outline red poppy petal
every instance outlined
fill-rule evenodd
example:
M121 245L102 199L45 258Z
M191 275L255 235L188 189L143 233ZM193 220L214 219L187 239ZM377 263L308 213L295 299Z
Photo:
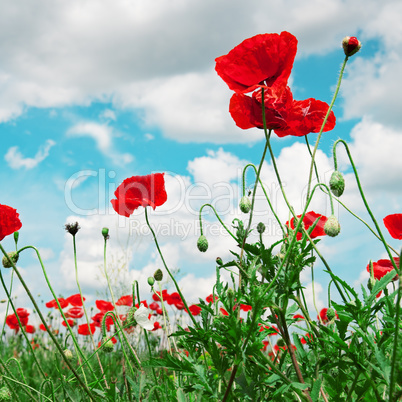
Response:
M0 241L3 240L7 236L19 230L23 226L19 218L19 215L15 209L9 206L0 204Z
M390 234L394 239L402 240L402 214L394 214L386 216L383 220L385 227L386 227Z

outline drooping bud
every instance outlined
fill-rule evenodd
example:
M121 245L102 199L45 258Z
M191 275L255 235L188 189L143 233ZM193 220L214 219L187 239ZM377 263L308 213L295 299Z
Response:
M198 240L197 242L197 246L200 252L206 252L208 248L208 242L207 238L203 235L201 235Z
M332 308L328 308L328 309L326 313L328 320L331 321L335 319L336 315L336 313L334 309Z
M134 315L137 310L138 309L134 306L135 307L131 307L128 312L126 322L130 325L136 325L137 323L134 317Z
M154 277L148 277L147 281L150 286L153 286L155 282L155 281Z
M333 194L338 197L339 197L343 194L345 187L345 181L342 173L338 171L334 171L331 176L329 183L330 189Z
M340 233L340 225L337 219L334 215L331 215L327 220L324 226L324 231L328 236L335 237Z
M240 201L239 205L240 209L243 213L247 213L250 211L251 207L251 203L250 199L246 196L243 196Z
M161 281L163 278L163 273L161 269L157 269L154 273L154 275L153 276L156 281Z
M114 346L113 343L111 339L107 340L108 339L103 339L102 342L102 349L105 353L109 353L113 351L114 350Z
M342 41L342 45L345 55L349 57L353 55L358 52L361 48L361 43L356 37L352 37L346 36Z
M102 229L102 234L105 239L105 240L109 239L109 229L105 227L103 228Z
M8 387L6 386L4 386L0 388L0 401L11 401L12 395Z
M19 254L16 252L11 252L7 254L15 266L18 261L19 257ZM13 266L5 255L2 260L3 267L7 268L11 268Z
M261 222L259 222L257 226L257 232L260 234L264 233L265 229L266 229L265 225Z
M71 361L73 358L73 354L71 350L67 349L66 348L63 352L64 356L68 359L67 360Z
M216 259L216 264L220 266L224 265L223 264L222 258L218 257Z

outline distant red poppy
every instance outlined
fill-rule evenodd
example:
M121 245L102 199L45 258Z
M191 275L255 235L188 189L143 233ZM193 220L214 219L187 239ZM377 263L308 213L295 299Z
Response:
M29 316L30 314L26 309L22 308L17 308L16 310L16 314L12 314L7 316L6 319L6 324L10 327L8 328L13 329L17 332L18 332L20 325L18 321L18 319L19 318L20 321L22 326L26 326L28 323Z
M274 336L279 334L279 329L275 326L270 326L259 323L258 326L260 327L259 332L268 331L268 336Z
M102 311L96 314L92 317L91 318L93 322L93 324L97 327L101 327L103 319L106 313L107 312ZM108 332L110 329L111 325L115 325L114 324L113 318L109 315L108 315L105 321L105 324Z
M46 328L42 322L39 326L39 329L43 331L47 331Z
M27 333L34 334L36 331L35 327L32 325L28 325L30 324L26 325L25 329Z
M229 316L229 314L224 308L220 308L220 312L225 316Z
M82 303L81 296L79 293L77 294L72 295L67 298L66 299L67 302L73 306L76 307L82 306L83 305ZM84 302L86 300L84 296L83 298Z
M162 308L158 308L155 310L156 314L161 315L163 315L163 311Z
M167 300L170 296L167 292L166 288L165 290L162 290L162 294L158 291L157 291L152 295L152 299L155 301L160 301L159 295L160 297L160 294L163 300Z
M190 306L189 305L189 309L193 316L196 316L200 314L201 313L201 309L198 305L194 305L194 304ZM187 310L184 311L188 312Z
M76 307L72 307L65 313L66 317L68 317L76 319L83 317L84 313L84 311L82 307L78 307L78 306Z
M386 216L383 220L385 225L391 236L395 239L402 240L402 214L393 214Z
M114 194L116 198L111 200L112 205L116 212L122 216L129 217L137 208L141 206L145 207L150 206L154 209L158 206L163 205L167 200L167 195L165 190L164 173L156 173L145 176L135 176L125 179L122 184L119 185Z
M241 304L240 305L240 309L245 312L247 312L251 310L252 310L252 306L251 305Z
M175 305L179 303L182 303L182 300L179 294L180 293L174 292L172 293L171 293L167 299L167 303L170 305Z
M300 320L304 320L305 318L304 316L300 314L297 314L292 317L295 319Z
M70 327L76 326L75 325L75 321L72 319L67 319L67 321ZM63 319L62 324L63 326L67 327L67 325L65 321Z
M303 223L306 230L307 230L313 225L315 221L319 218L319 219L313 230L310 234L311 239L321 236L325 236L324 226L328 218L320 214L315 213L314 210L306 213L303 219ZM294 218L292 218L290 222L290 227L289 225L289 221L286 222L286 226L292 228L290 229L295 229ZM302 233L298 232L296 237L298 241L302 239ZM297 218L299 218L303 215L298 215Z
M252 37L245 40L233 49L226 55L217 58L215 69L220 77L226 82L230 89L238 93L244 93L251 92L261 85L271 87L280 92L286 87L288 79L290 75L297 49L297 39L287 31L280 34L263 34Z
M132 295L124 295L123 297L122 295L116 303L116 305L121 306L129 306L129 307L133 306L133 299Z
M150 309L155 311L159 308L160 308L159 304L155 302L154 302L150 304L149 307Z
M320 317L323 324L327 324L330 320L327 315L328 309L329 308L322 308L318 316L317 314L317 319L320 320ZM337 313L335 311L335 318L337 319L339 318Z
M113 311L114 309L114 307L112 303L107 301L100 300L96 300L95 304L98 309L103 312Z
M144 306L144 307L148 308L148 305L147 300L143 300L141 301L134 306L137 308L139 308L142 303Z
M86 323L78 326L78 334L88 336L86 335L94 334L96 328L95 324L92 323L89 325L90 329L89 327L88 329L88 324Z
M3 240L7 236L19 230L23 226L19 218L19 215L15 209L9 206L0 204L0 241Z
M209 303L214 303L214 298L213 294L210 294L210 295L206 297L206 302ZM218 300L218 296L215 295L215 301Z
M302 344L304 344L311 343L313 340L313 336L308 333L306 333L305 336L303 336L300 340Z
M46 307L49 308L53 308L58 309L58 306L56 300L54 299L45 304ZM63 298L59 298L57 299L59 303L61 308L63 309L68 306L69 302Z
M287 351L286 350L288 349L286 345L280 346L276 344L274 347L274 349L277 353L278 352L281 350ZM296 350L296 346L292 344L292 346L291 344L292 349Z
M154 329L153 327L152 331L155 331L159 329L163 329L162 328L159 322L157 321L155 322L154 323Z
M379 280L389 272L391 272L394 268L390 260L388 259L381 259L376 262L373 262L373 270L374 278L378 280ZM395 264L399 267L400 261L398 257L394 257ZM366 269L370 274L370 264L368 264ZM393 279L394 281L398 279L398 275L396 275Z

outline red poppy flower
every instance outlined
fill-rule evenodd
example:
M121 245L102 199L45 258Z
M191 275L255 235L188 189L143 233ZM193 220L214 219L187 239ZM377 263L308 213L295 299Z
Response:
M114 194L117 198L111 200L112 205L117 213L128 218L139 206L145 207L150 206L154 209L158 206L163 205L167 200L167 195L165 190L164 173L158 173L145 176L134 176L123 181L123 183L119 185Z
M72 319L67 319L67 321L70 327L73 327L75 325L75 321ZM63 319L62 324L63 326L67 327L67 325L65 321Z
M141 300L139 304L138 302L135 306L137 308L139 308L142 303L144 306L144 307L148 308L148 304L146 300L142 300L142 302Z
M314 210L306 213L303 219L303 223L306 230L307 230L313 225L315 221L319 218L319 219L313 230L310 234L310 237L313 239L319 236L324 236L325 234L324 230L324 226L328 218L320 214L315 213ZM290 227L292 229L295 229L294 218L292 218L290 222L290 226L289 225L289 221L286 222L286 226ZM297 232L297 240L301 240L302 236L302 232ZM299 218L303 215L298 215L297 218Z
M112 303L107 301L100 300L96 300L96 305L99 310L105 313L106 312L115 310L114 309L114 307Z
M73 295L65 299L68 303L75 307L78 307L83 305L82 303L81 296L78 292L78 294ZM83 298L84 302L86 300L84 296Z
M251 305L241 304L240 305L240 309L245 312L247 312L251 310L252 310L252 306Z
M192 315L196 316L200 314L201 312L201 308L197 305L192 305L188 307L190 308L189 309L192 314ZM188 312L187 310L184 311Z
M305 318L304 316L300 314L297 314L292 317L295 319L300 320L304 320Z
M182 300L179 294L180 293L174 292L172 294L171 293L167 299L167 303L170 305L174 305L180 303L182 303Z
M402 214L393 214L386 216L383 220L385 225L391 236L395 239L402 240Z
M155 311L159 308L160 308L159 304L155 302L154 302L150 304L149 307L150 309Z
M220 312L225 316L229 316L229 314L224 308L220 308Z
M56 301L55 299L51 301L50 301L44 305L48 308L53 308L58 309L58 306ZM68 306L69 302L68 302L63 298L59 298L57 299L62 309L63 309Z
M72 307L65 313L66 317L68 317L76 319L83 317L84 313L84 311L82 307L78 307L78 306L76 307Z
M294 136L303 136L311 133L315 133L319 132L329 107L327 103L311 98L300 101L295 101L289 87L287 87L279 98L270 88L264 93L264 100L266 124L268 129L273 129L276 134L280 137L291 135ZM229 111L237 126L243 129L247 129L255 127L262 129L264 127L262 113L262 101L261 90L258 90L250 97L243 94L234 94L230 101ZM336 119L332 110L329 115L323 131L326 132L331 130L335 127Z
M47 331L46 328L42 322L39 326L39 328L43 331Z
M374 278L378 280L379 280L389 272L391 272L394 268L390 260L388 259L381 259L376 262L373 262L373 270ZM398 257L394 257L395 264L399 267L400 262ZM370 274L370 264L368 264L366 269ZM394 281L398 279L398 275L396 275L393 279Z
M32 325L26 325L25 329L27 333L34 334L36 331L35 327Z
M91 323L88 328L88 324L86 322L85 324L79 325L78 328L78 334L88 336L86 335L94 334L96 328L95 324Z
M260 326L259 332L268 331L269 331L268 337L269 336L274 336L279 334L279 329L275 326L270 326L259 323L258 326Z
M6 324L11 328L9 329L13 329L17 332L18 332L20 324L19 325L18 319L19 318L20 321L22 326L26 326L28 323L29 316L30 314L26 309L22 308L17 308L16 311L17 314L12 314L7 316L6 319Z
M162 308L158 308L155 310L156 314L161 315L163 315L163 311Z
M0 241L4 239L7 236L17 231L22 227L22 223L19 219L19 215L15 209L9 206L0 204Z
M214 299L213 294L210 294L210 295L206 297L207 304L208 303L214 303ZM215 301L218 300L218 296L215 296Z
M152 331L155 331L159 329L163 329L162 328L159 322L155 321L157 322L154 322L154 329L153 327Z
M160 301L159 295L160 297L160 294L163 300L167 300L170 296L167 292L167 290L162 290L162 296L161 293L158 291L157 290L155 295L155 292L152 296L152 299L155 301Z
M226 55L217 58L215 69L220 77L226 82L230 89L238 93L246 93L252 91L261 85L271 87L280 93L286 87L288 79L290 75L297 49L297 39L287 31L280 34L263 34L252 37L245 40L233 49Z
M267 349L269 345L269 341L265 340L262 341L262 342L264 346L261 350L265 352Z
M307 342L311 343L313 340L313 336L308 333L306 333L305 336L302 337L300 341L301 341L302 344L307 344Z
M133 299L132 295L124 295L126 296L121 296L117 302L116 301L116 305L121 306L129 306L129 307L133 306Z
M317 314L317 318L319 321L321 317L321 319L322 323L325 324L329 322L330 321L327 315L328 308L323 308L319 313L319 317ZM338 319L339 317L337 313L335 311L335 318Z

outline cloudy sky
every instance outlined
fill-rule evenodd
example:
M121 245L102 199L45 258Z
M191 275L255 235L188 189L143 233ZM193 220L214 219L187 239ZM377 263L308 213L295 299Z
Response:
M214 71L214 59L226 53L244 39L260 33L288 31L298 38L298 51L290 81L295 99L316 98L330 103L344 54L340 46L343 36L357 36L363 44L361 52L351 58L347 66L339 98L334 108L338 123L334 130L324 135L317 158L322 178L328 180L332 170L331 146L338 137L348 141L368 199L383 228L382 218L391 213L402 212L402 136L400 111L402 87L402 2L387 0L284 0L247 2L234 0L170 1L122 0L108 1L0 0L0 136L0 202L18 209L23 225L20 234L20 246L33 245L40 249L50 278L58 294L67 296L76 292L72 239L64 230L65 223L78 221L82 228L77 236L79 279L86 293L94 298L105 289L102 274L103 249L102 226L111 228L108 258L114 284L124 293L132 279L138 279L143 290L147 292L146 277L162 266L146 227L143 211L138 211L129 219L118 217L111 208L110 200L116 187L127 177L165 171L168 202L150 215L168 264L177 274L185 295L204 297L211 293L216 257L230 258L229 249L236 250L233 240L223 232L211 213L204 216L210 247L207 253L201 255L195 246L198 235L197 210L205 201L214 204L228 226L235 217L246 219L237 208L241 185L241 169L248 162L259 164L264 143L261 130L238 130L227 111L231 92ZM335 272L357 286L367 280L365 269L369 259L377 260L385 255L381 244L340 206L335 208L343 230L337 239L324 238L320 246ZM297 213L301 212L309 165L307 149L302 138L274 138L273 145L287 193ZM51 299L38 262L31 252L24 252L18 264L32 291L46 301ZM340 149L341 168L346 175L347 187L343 200L354 212L369 221L356 189L344 151ZM263 166L262 177L280 217L286 222L288 215L275 180L271 162L268 158ZM255 220L264 222L268 227L265 239L268 244L277 239L277 228L263 201L258 200ZM327 277L318 265L316 292L318 307L325 306ZM311 207L317 212L329 215L327 200L318 196ZM17 281L14 290L20 308L27 301ZM311 288L310 271L302 275L307 288ZM385 231L386 238L394 247L401 247ZM14 247L10 238L2 242L10 250ZM247 187L253 184L251 174L247 176ZM311 144L317 136L309 134Z

